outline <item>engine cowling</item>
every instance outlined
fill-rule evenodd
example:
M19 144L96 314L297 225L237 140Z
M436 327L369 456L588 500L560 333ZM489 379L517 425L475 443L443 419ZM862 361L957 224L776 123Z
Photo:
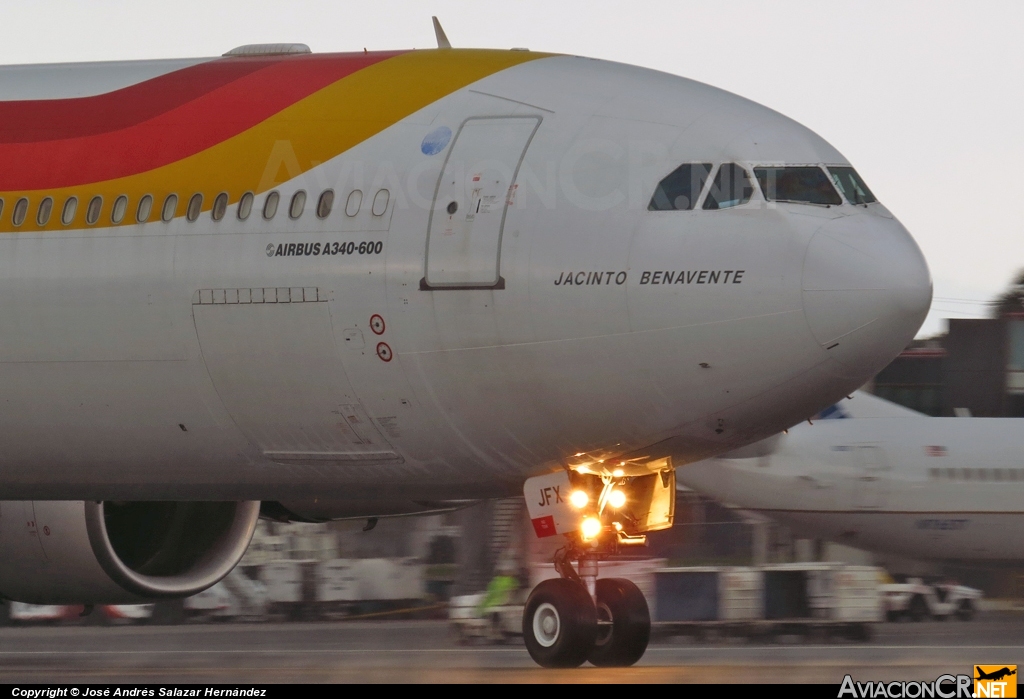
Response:
M71 501L0 501L0 595L6 599L41 604L123 604L186 597L210 587L229 573L240 560L252 537L259 516L260 502L93 502Z

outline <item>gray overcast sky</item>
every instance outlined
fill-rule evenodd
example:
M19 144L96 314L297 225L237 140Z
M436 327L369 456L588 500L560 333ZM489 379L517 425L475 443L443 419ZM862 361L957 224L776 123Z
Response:
M433 2L378 0L373 2L232 0L118 1L4 0L0 64L218 55L238 44L264 42L305 42L318 51L431 47L434 43L429 15L438 14L454 46L507 48L512 46L597 57L646 66L703 81L758 101L809 126L841 150L918 240L932 268L936 299L922 335L941 331L944 317L978 317L986 312L985 302L1004 288L1015 271L1024 266L1023 178L1016 172L1024 156L1024 2L947 3L901 0L873 0L842 4L797 0L710 2L657 2L437 0Z

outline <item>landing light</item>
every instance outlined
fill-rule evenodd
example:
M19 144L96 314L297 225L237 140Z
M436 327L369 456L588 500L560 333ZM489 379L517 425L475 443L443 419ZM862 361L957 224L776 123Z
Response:
M591 540L597 537L600 533L603 527L602 522L597 518L592 516L584 519L581 524L581 532L583 540Z
M615 469L612 475L617 478L620 478L624 476L624 470L622 469Z
M620 490L614 490L609 494L608 501L611 507L617 509L622 507L626 501L626 496L624 492Z
M580 509L585 508L589 501L589 496L584 490L575 490L570 495L570 502L573 507Z

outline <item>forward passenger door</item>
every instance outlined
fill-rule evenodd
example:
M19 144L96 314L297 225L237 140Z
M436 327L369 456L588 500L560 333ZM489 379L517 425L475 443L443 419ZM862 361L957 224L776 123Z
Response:
M436 187L428 226L425 271L421 289L492 289L505 287L500 272L501 241L507 208L514 202L516 177L523 157L541 121L540 116L472 117L463 122L450 149Z

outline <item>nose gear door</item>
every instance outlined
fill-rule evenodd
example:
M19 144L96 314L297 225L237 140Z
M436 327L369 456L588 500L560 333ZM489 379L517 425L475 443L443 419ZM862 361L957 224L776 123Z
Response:
M420 285L422 289L503 288L505 283L500 274L501 237L507 208L514 203L515 180L523 157L541 121L539 116L520 117L472 117L463 122L451 148L436 187L428 228L425 273Z

